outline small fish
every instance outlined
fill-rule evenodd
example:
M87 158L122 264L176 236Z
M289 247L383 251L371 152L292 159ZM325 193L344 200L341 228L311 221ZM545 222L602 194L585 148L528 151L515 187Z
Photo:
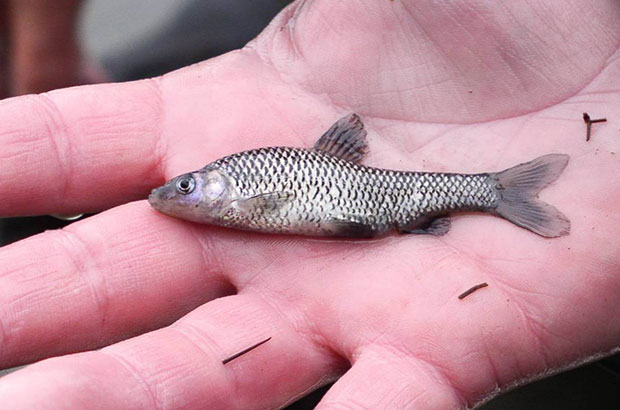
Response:
M449 213L475 211L493 214L544 237L557 237L569 234L570 221L555 208L537 199L538 193L558 178L568 163L569 155L549 154L500 172L471 174L416 172L405 172L368 167L360 164L367 148L364 126L357 114L351 114L336 122L318 141L312 149L284 147L261 148L231 155L212 162L199 170L178 176L150 193L149 203L163 213L186 220L251 231L318 236L353 237L375 237L395 230L400 233L442 235L448 232L450 226Z

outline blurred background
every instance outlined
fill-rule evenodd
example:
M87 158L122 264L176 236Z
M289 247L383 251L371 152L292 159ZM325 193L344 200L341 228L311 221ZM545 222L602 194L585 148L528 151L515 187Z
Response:
M126 81L151 77L209 58L242 46L257 35L280 10L292 1L286 0L131 0L0 0L0 97L40 92L72 85L109 81ZM482 406L486 410L513 409L620 409L620 356L616 355L509 392ZM57 229L69 223L47 216L40 217L0 219L0 247L48 229ZM313 409L328 386L291 405L288 409Z

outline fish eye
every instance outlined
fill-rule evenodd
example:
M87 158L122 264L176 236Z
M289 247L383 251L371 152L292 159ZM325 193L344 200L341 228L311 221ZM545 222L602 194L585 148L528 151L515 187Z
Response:
M180 179L176 182L176 188L180 193L185 195L190 193L194 190L195 186L195 182L193 178L191 176L187 176Z

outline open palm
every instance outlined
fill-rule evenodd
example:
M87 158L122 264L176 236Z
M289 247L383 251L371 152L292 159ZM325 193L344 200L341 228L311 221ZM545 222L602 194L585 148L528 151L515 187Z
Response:
M620 347L620 216L616 210L620 195L620 141L617 108L620 103L620 4L611 0L585 7L583 2L560 0L535 6L426 1L340 2L317 0L292 4L247 48L154 80L77 88L0 102L0 213L7 215L95 211L145 197L149 190L171 177L237 151L271 145L309 147L337 118L351 111L359 113L369 132L369 165L395 169L464 172L497 171L551 152L568 153L572 159L559 180L540 195L571 219L571 235L549 241L490 215L458 215L446 237L394 236L372 241L342 241L254 234L189 223L156 213L144 200L119 206L58 231L48 232L0 250L0 368L105 346L100 350L46 360L0 379L0 401L12 408L277 408L342 375L318 407L323 408L448 408L472 405L505 386ZM608 123L594 125L592 141L586 143L582 112L608 117ZM223 366L222 359L270 336L271 341ZM491 285L461 301L456 296L481 281Z

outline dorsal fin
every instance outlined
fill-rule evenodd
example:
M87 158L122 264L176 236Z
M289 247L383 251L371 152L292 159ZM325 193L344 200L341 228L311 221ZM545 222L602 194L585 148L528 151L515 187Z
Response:
M353 113L342 118L332 125L328 131L320 137L314 147L315 150L321 151L348 161L357 163L361 161L365 154L367 149L366 138L366 133L362 122L357 114Z

